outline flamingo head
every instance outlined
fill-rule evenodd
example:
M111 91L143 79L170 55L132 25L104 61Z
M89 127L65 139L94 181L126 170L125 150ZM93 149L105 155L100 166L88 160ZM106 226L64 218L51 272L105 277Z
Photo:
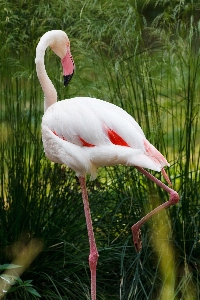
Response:
M61 61L63 68L64 86L67 86L69 83L74 73L74 69L75 67L73 58L70 51L70 42L66 33L60 30L56 30L52 40L50 44L50 48L54 51L55 54L61 58Z

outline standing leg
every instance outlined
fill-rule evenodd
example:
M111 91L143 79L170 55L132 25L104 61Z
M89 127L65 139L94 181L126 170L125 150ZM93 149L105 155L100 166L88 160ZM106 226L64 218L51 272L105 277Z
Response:
M81 185L82 197L84 205L85 216L86 218L87 228L89 240L90 248L89 263L91 274L91 298L92 300L96 300L96 268L99 254L98 253L95 241L93 229L92 222L89 205L88 196L86 188L86 184L85 179L84 177L79 177L80 187Z
M133 240L135 248L137 252L141 252L140 251L142 247L141 234L140 228L148 219L161 210L169 207L172 205L177 204L179 200L179 196L177 192L167 186L159 180L142 168L140 167L136 167L136 169L142 173L170 194L170 196L169 200L156 208L150 212L139 221L131 227L132 232L133 236Z

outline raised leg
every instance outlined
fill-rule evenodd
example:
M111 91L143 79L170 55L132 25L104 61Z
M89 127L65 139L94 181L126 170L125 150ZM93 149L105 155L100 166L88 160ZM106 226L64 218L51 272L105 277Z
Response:
M93 229L92 222L89 205L88 196L86 188L86 184L85 179L84 177L79 177L80 187L81 185L82 197L84 205L85 216L86 218L87 228L89 240L90 248L89 263L91 274L91 298L92 300L96 300L96 268L99 254L98 253L95 240L94 235Z
M167 186L159 180L142 168L140 167L136 167L138 171L139 171L142 173L151 180L170 194L170 196L169 200L156 208L150 212L139 221L131 227L132 232L133 236L133 240L136 251L139 252L142 248L141 234L140 227L151 217L163 209L170 207L170 206L178 203L179 201L179 196L177 192Z

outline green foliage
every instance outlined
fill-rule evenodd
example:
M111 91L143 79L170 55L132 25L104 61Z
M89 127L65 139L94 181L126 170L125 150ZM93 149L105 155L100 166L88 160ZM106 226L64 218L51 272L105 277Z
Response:
M33 281L31 280L22 281L20 277L13 275L4 273L0 275L1 283L0 282L1 289L0 296L1 300L7 293L12 293L14 292L16 296L19 292L20 297L22 297L22 292L24 295L24 297L26 297L28 293L32 295L40 298L41 297L39 293L35 290L31 282ZM10 264L3 264L5 265L0 265L0 270L3 271L16 269L21 267L20 265ZM9 287L8 289L5 287Z
M35 259L28 261L25 272L15 278L15 283L4 298L9 299L73 299L89 299L90 277L88 263L89 248L80 190L73 172L66 167L51 163L44 156L41 138L40 127L43 110L43 96L35 71L35 48L39 39L45 31L56 29L64 29L71 40L71 48L76 66L75 74L67 90L62 87L60 60L48 50L46 54L46 69L58 92L58 98L62 99L80 95L101 98L116 104L130 113L142 127L147 137L167 158L171 165L168 170L173 186L180 194L180 203L166 212L161 213L142 227L143 249L139 255L134 252L130 227L146 213L161 203L168 200L168 195L143 177L131 167L120 166L101 169L95 182L87 181L94 228L99 254L97 277L97 299L105 300L110 299L174 299L195 300L200 298L199 287L199 277L200 177L200 126L199 122L200 60L199 44L200 30L198 5L192 1L147 1L143 4L139 1L53 1L4 1L0 1L0 31L1 51L0 74L1 78L0 107L1 159L0 170L0 272L11 267L20 255L26 256L28 245L35 239L42 242L43 248ZM159 178L163 179L160 174L153 172Z

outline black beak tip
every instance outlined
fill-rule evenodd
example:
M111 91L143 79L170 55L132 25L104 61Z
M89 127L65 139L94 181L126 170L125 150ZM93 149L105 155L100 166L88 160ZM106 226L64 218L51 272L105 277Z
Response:
M73 75L73 73L69 75L65 75L63 76L64 80L64 86L66 87L69 83Z

